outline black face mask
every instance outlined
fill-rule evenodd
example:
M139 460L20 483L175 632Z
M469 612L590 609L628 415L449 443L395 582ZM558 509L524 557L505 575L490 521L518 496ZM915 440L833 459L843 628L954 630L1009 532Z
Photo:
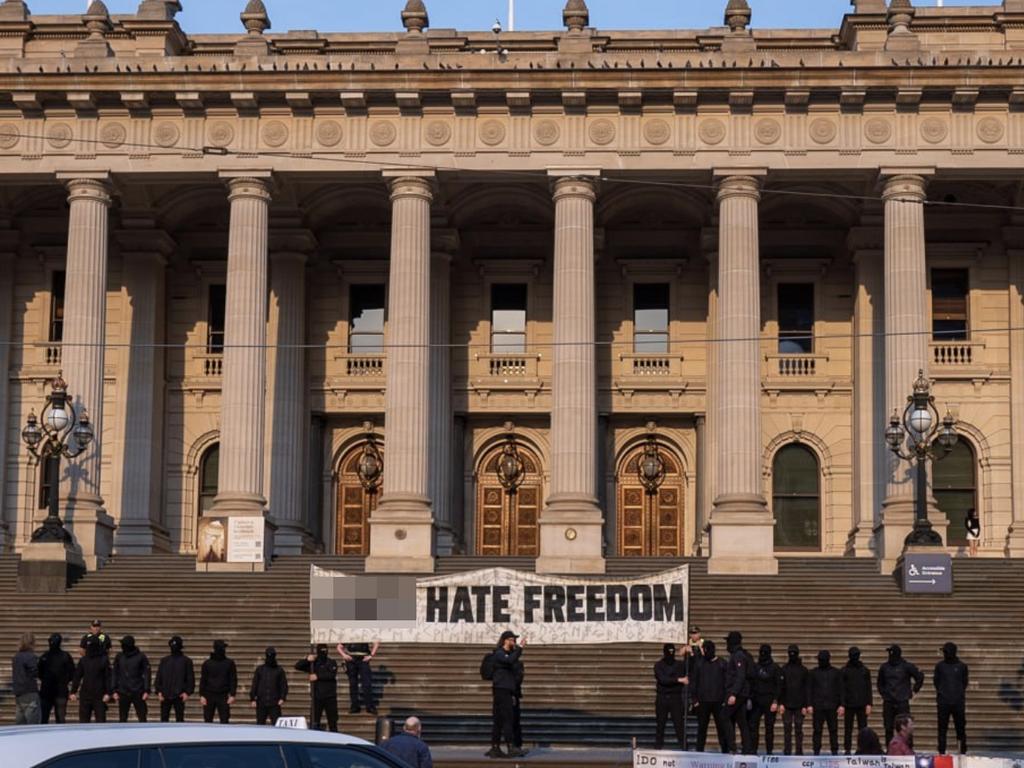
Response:
M898 647L894 647L888 650L888 659L889 663L894 664L900 663L902 660L902 650Z
M772 650L770 646L762 645L759 651L759 663L762 665L767 665L772 663Z
M130 637L125 637L121 642L122 651L127 655L131 655L136 651L136 647L134 638Z
M818 654L818 660L819 668L823 669L827 669L831 666L830 661L831 657L829 652L824 651Z
M849 651L849 661L852 666L856 666L860 664L861 653L859 649L854 648Z
M943 652L944 660L948 663L953 663L958 660L957 656L958 650L957 646L952 643L947 643L943 648Z
M220 642L216 642L213 646L213 650L212 657L216 659L222 659L226 658L226 645Z
M790 664L796 664L800 662L800 655L798 649L788 649L788 659Z
M713 660L716 656L716 647L714 643L710 641L706 641L703 647L704 655L707 660Z
M316 650L317 657L321 659L327 659L329 652L327 646L318 646Z
M169 643L169 647L172 654L177 655L182 653L183 649L183 641L179 638L172 638L172 639Z
M62 641L62 636L58 634L55 634L50 636L48 640L49 648L51 652L57 652L61 651Z
M272 667L277 665L276 653L267 652L265 656L266 664Z

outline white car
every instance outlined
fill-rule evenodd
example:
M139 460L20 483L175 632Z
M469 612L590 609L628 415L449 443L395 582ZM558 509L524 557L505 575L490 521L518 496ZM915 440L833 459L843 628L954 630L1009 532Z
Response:
M5 768L408 768L404 763L362 739L319 731L269 727L184 724L153 724L131 725L96 725L22 726L0 729L0 764Z

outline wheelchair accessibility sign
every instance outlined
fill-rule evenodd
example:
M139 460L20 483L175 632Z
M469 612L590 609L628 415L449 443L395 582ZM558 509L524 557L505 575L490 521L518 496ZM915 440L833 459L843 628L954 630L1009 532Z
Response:
M953 594L952 559L950 555L942 553L930 554L913 554L909 553L904 556L903 563L903 591L907 593L928 594Z

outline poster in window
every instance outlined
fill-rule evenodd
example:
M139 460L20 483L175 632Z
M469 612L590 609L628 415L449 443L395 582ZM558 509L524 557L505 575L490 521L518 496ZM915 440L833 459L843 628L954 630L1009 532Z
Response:
M263 517L230 517L228 523L227 562L232 563L262 563L264 559L264 530L265 522Z
M227 551L228 529L226 523L226 518L212 517L202 517L199 522L198 547L198 561L202 563L222 563L227 562Z

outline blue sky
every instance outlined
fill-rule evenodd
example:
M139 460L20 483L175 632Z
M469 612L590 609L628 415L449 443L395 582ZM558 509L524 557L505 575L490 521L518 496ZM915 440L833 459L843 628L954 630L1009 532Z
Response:
M322 31L389 31L401 29L399 15L405 0L265 0L276 32L294 29L318 29ZM588 0L592 25L601 28L699 28L722 24L726 0ZM836 27L850 6L849 0L750 0L754 15L754 26ZM506 21L509 0L426 0L433 26L466 29L489 29L497 16ZM181 0L185 11L178 17L186 31L193 32L239 32L242 28L238 18L246 0ZM565 0L516 0L516 29L561 29L561 11ZM81 13L87 5L87 0L26 0L34 13ZM139 0L105 0L112 13L134 13ZM999 5L1002 0L971 0L971 5ZM936 5L938 0L916 0L915 6ZM967 4L966 0L947 0L947 5Z

